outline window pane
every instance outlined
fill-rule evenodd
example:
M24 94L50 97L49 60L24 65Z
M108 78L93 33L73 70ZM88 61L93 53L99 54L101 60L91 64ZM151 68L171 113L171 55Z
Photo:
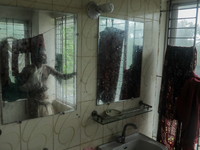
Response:
M174 33L175 33L173 37L194 37L194 35L195 29L170 29L169 32Z
M194 40L192 39L169 39L169 41L170 45L175 46L184 46L189 47L194 45Z
M177 29L178 28L183 27L195 27L195 20L197 19L174 19L176 20L171 20L170 23L172 24L176 24Z
M199 77L200 75L200 19L199 21L200 17L200 12L199 14L200 8L198 11L198 18L197 29L196 42L197 56L197 65L195 71L195 72Z
M75 22L75 18L74 14L73 16L69 14L69 15L57 18L56 19L56 66L56 70L63 73L70 73L75 72L76 66L76 46L75 48L76 42L76 37L75 33L76 29ZM69 105L71 106L75 106L76 100L76 80L74 76L73 78L66 80L61 80L63 81L58 80L56 84L56 99L63 104Z
M183 18L196 17L196 9L187 9L185 10L179 10L178 13L178 18Z
M185 3L181 5L180 3L178 7L180 9L184 9L193 8L197 6L196 2L195 1L192 5L191 2L190 2L186 4Z

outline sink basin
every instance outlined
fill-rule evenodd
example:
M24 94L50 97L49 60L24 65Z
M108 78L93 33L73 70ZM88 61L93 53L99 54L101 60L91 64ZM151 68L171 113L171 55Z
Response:
M118 143L115 141L101 145L98 148L98 150L167 150L167 148L165 146L158 142L150 138L143 134L139 133L134 133L134 134L127 136L125 140L126 142L124 144Z

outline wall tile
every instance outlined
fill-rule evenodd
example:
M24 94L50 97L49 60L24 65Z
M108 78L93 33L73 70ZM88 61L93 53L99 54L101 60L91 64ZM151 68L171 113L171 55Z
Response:
M159 20L160 6L160 0L152 0L147 3L145 3L145 7L146 5L145 10L145 17L146 19L155 20Z
M53 10L53 8L52 1L50 0L40 0L36 1L30 0L17 0L16 5L20 7L32 8L46 10Z
M81 10L79 8L75 8L67 7L60 5L52 5L52 10L54 11L61 12L72 13L79 14Z
M76 33L77 37L76 35L77 39L77 54L78 56L82 56L82 38L81 34L82 30L82 25L81 27L82 21L81 12L83 11L80 10L76 13L74 14L77 14L77 35ZM72 11L71 13L73 13Z
M0 136L0 149L3 150L9 150L13 149L16 150L20 150L20 131L19 133L20 129L20 124L13 123L13 124L4 125L0 125L0 130L2 130L2 134Z
M97 57L82 57L82 79L81 77L82 85L82 100L80 101L86 101L96 99L96 86L97 82L96 84L97 76L97 70L96 72L97 67L96 62L97 64Z
M77 106L77 110L70 113L67 113L63 115L55 115L54 118L54 150L60 150L67 149L71 147L78 146L80 143L80 135L81 131L80 120L80 114L81 116L80 109L80 103L78 103Z
M151 138L152 138L152 122L148 122L150 123L143 124L138 126L139 130L139 132L146 135Z
M103 141L103 143L108 143L116 140L116 138L120 136L122 133L122 131L118 132L117 132L107 136L104 136Z
M52 1L53 5L60 5L65 7L67 8L71 7L69 8L81 8L82 4L82 1L78 0L52 0L53 2Z
M97 48L98 38L98 20L95 20L88 17L85 11L86 10L82 10L82 30L81 34L82 40L82 56L97 56L97 52L98 46Z
M99 140L95 140L81 145L81 150L83 150L85 148L92 147L96 149L97 150L97 147L103 143L103 140L101 139L97 139Z
M104 137L108 136L112 137L119 133L121 133L123 129L123 120L121 120L119 121L107 124L103 126L104 128Z
M53 0L36 0L36 2L40 3L49 4L53 4Z
M127 16L128 14L128 8L127 10L128 6L128 1L126 0L127 1L121 0L114 0L110 1L112 2L114 6L114 10L113 10L112 14L119 15Z
M26 7L31 8L38 9L47 10L53 10L53 8L52 4L48 4L35 2L35 3L32 4ZM24 0L19 0L18 4L17 2L18 6L20 6L25 7L23 6L28 5L28 3L23 1Z
M17 0L1 0L0 3L0 4L7 5L16 6L17 2Z
M93 19L88 16L86 9L89 2L89 0L83 0L82 9L82 25L81 30L82 30L81 34L82 42L82 56L97 56L97 52L98 46L97 47L98 39L98 19ZM99 1L94 1L98 4Z
M151 115L152 117L152 112L148 112L150 113L145 113L134 117L128 118L122 121L125 121L123 123L124 125L128 123L132 123L138 126L144 124L149 123L147 122L152 122L153 121Z
M145 1L143 0L128 0L128 15L130 19L130 17L133 18L136 16L138 18L144 18L145 13L144 9L145 11Z
M153 128L152 135L153 137L157 137L158 122L159 116L158 112L159 100L161 85L162 79L161 77L157 77L156 80L156 93L154 105L153 109L154 107L153 116Z
M47 116L49 117L45 117L23 121L21 125L21 148L25 150L27 149L32 150L39 150L44 148L53 149L53 117L51 116Z
M103 110L103 106L96 106L96 100L91 101L83 102L81 104L81 136L81 143L87 143L89 142L103 137L103 126L93 120L92 119L91 113L95 110L99 113L97 114L101 114Z
M28 1L22 0L18 0L17 2L17 6L22 7L31 8L35 3L35 1Z
M82 89L82 81L81 83L82 77L82 67L80 67L82 63L82 57L79 57L78 55L77 60L77 73L76 78L77 76L77 80L76 87L77 85L76 92L76 101L79 102L82 100L82 91L81 93Z
M25 1L29 1L36 2L36 0L22 0Z
M79 147L81 146L77 146L75 147L69 148L67 149L63 149L66 150L83 150Z

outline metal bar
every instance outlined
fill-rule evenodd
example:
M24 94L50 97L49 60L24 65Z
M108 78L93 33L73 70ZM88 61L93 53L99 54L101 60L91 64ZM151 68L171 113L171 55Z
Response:
M168 39L194 39L194 37L168 37Z
M76 57L77 43L76 44L77 40L77 36L75 36L75 34L78 35L76 34L77 32L77 27L76 29L77 23L76 17L78 16L74 15L73 20L74 18L74 24L73 29L74 27L73 32L74 30L73 42L74 46L73 47L73 55L74 53L73 60L73 71L76 72L77 58ZM76 98L76 90L73 90L73 106L77 105L75 104ZM73 79L73 89L77 88L76 87L76 75Z
M197 27L181 27L179 28L168 28L171 29L195 29Z
M162 76L160 75L156 75L156 77L161 77L162 79Z
M171 18L171 12L172 11L168 11L167 18L169 20ZM172 5L172 0L170 0L169 3L169 10L171 9ZM168 25L167 28L168 28L167 31L169 31L170 26L170 24L171 26L170 21L168 21ZM169 32L167 32L167 45L169 41L168 42Z
M64 62L66 66L64 67L66 67L65 70L66 68L65 72L63 68L63 73L68 73L67 70L68 66L67 59L68 49L67 51L68 40L67 25L68 21L67 23L68 20L66 16L67 16L66 14L65 19L65 31L64 29L65 34L64 32L65 38L65 42L64 40L65 44L64 43L65 47L64 51L65 51L64 55L65 59L64 57ZM68 97L66 97L68 96L64 97L65 93L67 96L68 92L67 90L68 90L67 86L63 86L64 90L63 94L64 92L63 97L63 102L66 104L68 104ZM66 80L65 82L67 82Z
M199 7L198 6L199 6L199 0L197 0L197 10L196 10L196 22L195 22L195 26L196 28L195 28L195 39L194 39L194 46L196 46L196 34L197 34L198 12L199 12ZM198 138L198 142L197 142L197 150L199 149L199 138ZM200 137L200 136L199 136Z
M194 47L196 44L196 39L197 29L197 25L198 21L197 23L198 17L198 10L199 0L197 0L196 14L195 28L194 35Z
M196 17L189 17L187 18L171 18L168 20L175 20L188 19L196 19Z
M175 10L187 10L187 9L196 9L197 7L180 8L180 9L169 9L169 10L161 10L160 12L175 11ZM198 8L199 8L199 7Z

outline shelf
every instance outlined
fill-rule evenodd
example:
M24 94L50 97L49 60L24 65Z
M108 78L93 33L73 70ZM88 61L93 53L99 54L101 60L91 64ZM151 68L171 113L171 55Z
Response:
M102 115L98 115L97 111L93 111L92 114L93 120L101 124L102 125L108 124L114 122L125 119L139 115L153 111L152 110L152 106L146 104L141 101L139 102L139 106L134 108L123 111L118 114L114 116L110 116L105 113Z

